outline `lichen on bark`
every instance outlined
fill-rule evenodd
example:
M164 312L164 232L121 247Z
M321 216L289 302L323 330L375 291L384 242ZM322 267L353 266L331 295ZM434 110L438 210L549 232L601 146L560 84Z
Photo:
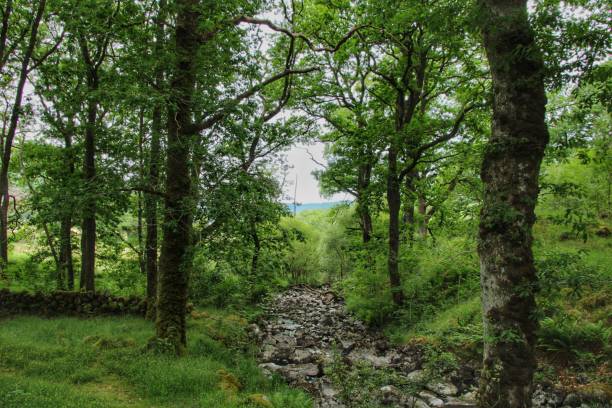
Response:
M536 364L534 354L537 325L535 317L535 294L537 280L532 251L532 227L535 221L535 204L537 200L539 170L548 138L545 116L546 99L543 82L543 63L528 22L526 0L481 0L480 4L483 15L481 21L485 48L493 79L494 94L492 136L485 153L481 174L484 185L484 193L479 234L479 252L481 264L481 283L483 294L483 314L485 330L484 360L480 391L480 407L519 408L531 406L532 379Z

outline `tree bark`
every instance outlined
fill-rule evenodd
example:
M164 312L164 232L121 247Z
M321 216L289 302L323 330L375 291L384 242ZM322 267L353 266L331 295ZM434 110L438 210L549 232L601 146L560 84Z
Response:
M188 281L191 265L191 248L190 250L193 210L190 170L190 148L193 136L192 109L192 99L196 81L195 58L199 50L198 31L199 13L197 9L199 4L198 0L176 0L177 11L175 37L175 63L168 107L168 136L166 166L166 188L162 246L159 264L159 281L156 329L157 338L172 346L177 354L182 354L186 345L186 307L188 291Z
M253 246L254 244L251 266L251 276L256 278L260 253L261 251L261 242L257 230L257 225L254 221L251 224L251 236L253 240Z
M146 226L145 249L145 256L147 283L147 306L146 319L155 320L156 313L158 270L157 257L158 235L158 196L148 193L145 197L145 218ZM148 186L150 190L157 191L159 184L159 171L161 147L162 123L162 105L156 100L152 114L152 129L148 169ZM155 54L162 58L164 38L164 15L166 4L165 0L160 0L156 24ZM156 87L162 86L164 75L164 69L159 60L155 75Z
M95 291L95 256L96 234L96 199L94 193L96 189L95 146L96 127L98 104L96 93L99 86L97 75L90 69L88 76L88 83L89 99L87 103L87 119L85 131L85 148L83 168L83 176L86 188L83 210L81 246L81 265L80 290Z
M370 242L373 229L373 225L371 213L368 201L369 197L368 189L370 185L371 174L372 170L372 165L369 161L359 166L358 176L357 197L357 211L360 218L360 224L362 231L362 240L364 244Z
M158 270L157 259L158 229L157 214L158 198L152 194L145 195L145 218L146 226L145 249L145 265L147 280L147 311L146 315L147 319L154 319L157 300L157 290ZM160 142L162 114L160 106L156 106L153 111L152 135L151 142L148 175L149 188L154 191L158 190L159 181Z
M412 246L414 240L415 224L416 223L415 216L415 198L416 194L415 192L414 183L415 173L413 172L406 176L405 184L406 188L406 197L404 205L404 213L403 218L405 235L403 240L407 240Z
M72 219L71 215L67 215L61 220L60 231L60 262L62 266L64 276L66 280L66 285L68 290L74 290L74 271L71 240Z
M400 230L399 224L401 202L400 183L397 165L398 155L396 150L392 145L388 152L387 198L389 214L388 261L388 270L393 301L398 307L404 304L404 296L402 288L398 262L399 258Z
M74 290L74 272L72 254L71 232L72 226L72 207L70 204L68 208L64 208L64 213L61 219L60 226L60 243L59 260L62 277L65 279L67 290ZM71 178L74 174L75 169L72 151L72 139L70 134L64 133L64 145L66 165L66 180L69 184Z
M494 92L492 136L486 148L481 174L484 185L484 195L479 234L479 250L483 296L483 312L485 331L484 362L480 387L480 403L481 407L518 408L531 406L532 378L536 363L534 356L537 324L535 313L535 292L537 283L532 251L532 227L535 221L534 209L537 201L539 170L548 138L545 116L546 99L543 81L543 64L541 55L536 47L528 19L526 0L482 0L484 44L492 75Z
M422 239L426 239L428 235L428 227L429 223L430 215L427 210L427 202L425 196L422 194L418 194L418 210L420 218L419 225L419 234Z
M10 17L12 13L12 6L13 0L7 0L4 7L2 11L2 25L0 29L0 73L2 72L6 59L6 47L8 38L8 34Z
M39 26L43 16L46 5L46 0L40 0L38 4L37 10L32 22L30 34L26 49L24 53L19 74L19 77L7 133L4 139L2 162L0 170L0 260L0 276L8 261L8 223L9 193L9 185L8 174L13 144L20 116L24 89L28 74L30 61L36 45ZM8 3L7 7L10 12L9 4Z

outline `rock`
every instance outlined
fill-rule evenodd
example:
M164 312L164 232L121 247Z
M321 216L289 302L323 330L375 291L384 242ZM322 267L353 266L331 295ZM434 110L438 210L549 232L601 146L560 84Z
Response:
M263 345L263 349L260 354L260 360L264 362L271 362L273 359L274 355L276 351L276 347L273 346L269 344Z
M468 401L476 401L477 397L477 395L476 391L470 391L461 396L460 395L460 399Z
M381 398L381 402L385 405L392 405L396 406L400 402L401 396L401 392L395 386L391 385L387 385L380 388Z
M344 408L348 406L364 406L363 393L356 393L355 397L342 393L339 385L332 384L328 376L334 364L341 364L345 371L357 370L359 363L367 362L376 370L382 369L394 371L393 375L418 387L416 396L403 395L402 390L392 385L381 387L375 394L364 396L382 400L387 406L401 408L463 408L476 407L474 390L478 380L478 368L466 365L455 370L443 381L430 381L422 369L425 354L424 346L417 343L403 346L393 346L381 335L369 330L366 325L349 314L343 302L329 287L315 288L303 285L293 287L278 295L264 307L266 314L257 325L247 326L248 334L261 340L260 368L268 374L277 373L293 385L300 387L313 396L315 408ZM539 386L534 394L534 408L574 408L605 397L600 390L570 394L565 398L549 384L548 388ZM74 296L74 306L86 302L86 295ZM349 400L341 402L340 395ZM27 298L22 303L28 304Z
M288 364L290 357L292 354L292 348L288 347L278 347L274 348L271 354L271 361L278 364L283 365L284 365Z
M294 381L308 377L316 377L320 375L321 371L317 365L313 364L289 364L291 365L282 366L279 372L289 379Z
M419 397L423 399L429 406L433 408L437 408L444 407L444 401L439 398L434 394L430 392L426 391L422 391L420 392L419 393Z
M416 370L407 374L406 377L410 382L417 383L423 382L426 376L423 370Z
M534 408L555 408L559 406L563 403L563 396L558 392L551 388L545 389L541 386L537 386L532 396L532 404Z
M250 324L247 328L247 332L252 338L259 339L263 336L263 334L261 330L257 324Z
M579 407L581 403L582 398L576 393L571 393L566 396L566 397L564 401L563 400L564 405L572 407Z
M338 391L329 384L322 384L321 387L321 391L320 391L322 396L327 399L335 398L339 393Z
M282 367L274 363L262 363L264 364L259 364L260 369L262 369L266 374L270 375L274 373L278 373L282 368Z
M310 349L296 349L293 353L293 355L289 358L291 362L300 364L307 363L312 363L316 361L316 354Z
M390 359L385 356L377 356L373 350L355 350L347 356L352 363L365 362L370 363L373 367L377 368L381 368L386 367L390 365Z
M430 406L422 400L414 397L410 397L404 401L403 402L403 406L409 408L430 408Z
M275 343L278 347L287 348L296 346L296 341L295 337L284 334L278 334L273 337L272 337L271 341Z
M340 340L340 344L342 347L342 349L343 353L347 354L351 352L355 347L356 346L356 342L348 340Z
M433 383L429 383L425 385L425 388L436 393L436 394L444 396L456 396L458 393L458 389L455 385L451 383L439 382L435 382Z
M304 336L296 338L296 342L297 346L304 347L312 347L316 345L317 344L316 339L311 336L305 335Z
M473 401L467 401L459 399L453 398L449 398L442 407L447 408L478 408L477 402Z

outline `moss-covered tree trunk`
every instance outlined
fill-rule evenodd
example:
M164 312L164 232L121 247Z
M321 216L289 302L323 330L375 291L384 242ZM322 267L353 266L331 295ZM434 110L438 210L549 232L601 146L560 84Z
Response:
M426 239L428 235L428 229L430 216L427 210L427 202L425 196L422 194L418 194L418 212L420 217L419 222L419 234L422 239Z
M61 267L63 271L63 275L66 280L66 285L68 290L74 290L74 269L72 248L71 233L73 222L73 208L72 199L63 209L63 213L60 225L60 253L59 257ZM64 145L65 169L66 173L65 177L66 185L70 185L75 172L74 153L72 149L72 135L73 123L71 123L70 130L64 130Z
M492 136L486 148L481 174L484 185L484 198L481 216L479 248L485 331L484 364L481 380L480 403L481 407L518 408L531 406L532 378L536 363L534 357L537 323L535 312L536 273L532 252L532 226L535 221L534 210L538 194L538 176L548 136L545 120L546 101L542 73L542 58L535 45L527 14L526 0L482 0L484 43L493 78L494 96Z
M400 222L401 194L397 163L398 157L396 148L391 146L388 153L387 184L387 200L389 213L388 246L388 271L393 302L400 307L404 302L404 294L401 285L401 279L399 271Z
M369 202L369 194L368 190L370 185L372 169L372 165L370 157L372 155L366 155L365 162L359 165L357 189L358 194L357 197L357 209L360 219L360 224L362 232L362 240L364 244L367 244L371 239L373 229L373 225Z
M186 345L186 307L188 291L188 278L191 266L190 242L191 237L193 205L191 191L190 162L190 148L193 136L192 109L192 97L194 92L196 77L195 66L199 45L198 38L199 2L195 0L176 0L175 51L174 69L168 108L168 136L166 166L165 209L164 213L163 236L159 266L158 295L156 330L157 338L172 346L177 354L181 354Z
M59 259L63 277L66 281L66 286L68 290L74 290L74 271L71 240L72 219L71 215L65 215L61 221L60 230L60 252Z
M95 288L94 282L95 270L96 223L96 198L95 194L96 188L95 145L98 103L96 94L99 86L98 81L97 74L90 69L87 81L88 85L89 97L87 104L87 121L85 127L85 148L83 166L83 177L86 189L83 202L81 248L81 264L80 289L93 292Z
M147 307L146 318L154 321L156 312L158 271L157 257L158 235L158 197L154 194L147 194L145 198L145 216L146 224L145 255L147 283ZM162 118L163 108L157 100L152 113L152 130L148 169L148 188L154 192L159 188L159 170L161 150ZM160 64L163 59L164 30L165 26L164 17L166 5L165 0L160 0L158 7L158 14L156 20L156 39L154 52L160 59L156 68L155 79L158 89L162 84L164 77L164 67Z

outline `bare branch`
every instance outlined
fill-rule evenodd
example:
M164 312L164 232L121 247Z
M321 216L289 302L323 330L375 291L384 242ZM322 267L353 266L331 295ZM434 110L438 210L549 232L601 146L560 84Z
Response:
M268 78L249 89L226 102L224 107L220 108L217 112L213 113L200 123L195 125L192 130L194 132L198 132L209 128L226 117L231 111L234 108L242 101L250 97L267 86L290 75L300 74L304 74L319 70L319 67L308 67L310 68L296 69L289 69Z
M279 26L269 20L265 19L243 16L236 19L236 24L245 23L266 26L274 31L282 33L292 38L303 40L312 51L319 52L336 52L350 39L361 29L365 27L364 25L356 26L354 27L345 34L334 47L316 47L313 43L305 34L293 32L288 29Z

